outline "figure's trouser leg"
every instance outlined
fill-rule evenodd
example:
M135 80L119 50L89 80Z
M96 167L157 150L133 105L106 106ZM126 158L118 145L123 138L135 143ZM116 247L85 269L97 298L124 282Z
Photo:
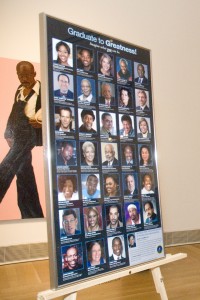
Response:
M33 168L32 163L32 155L30 150L23 158L23 159L16 174L17 178L18 205L19 207L21 212L22 218L38 218L43 217L43 214L39 199L38 191Z

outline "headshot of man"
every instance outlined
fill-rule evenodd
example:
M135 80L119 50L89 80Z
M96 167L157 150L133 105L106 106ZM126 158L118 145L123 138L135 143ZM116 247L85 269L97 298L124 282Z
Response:
M72 115L72 111L70 107L61 107L59 110L59 119L60 121L58 125L56 125L56 130L66 132L74 132L74 129L72 129L72 120L73 122Z
M131 108L132 106L132 97L130 89L126 87L120 87L119 94L119 107L124 108Z
M150 139L151 137L151 135L149 125L147 121L147 119L146 119L142 117L142 119L141 117L138 123L138 130L139 128L137 136L139 139Z
M67 165L72 166L76 165L76 159L74 157L74 144L71 142L64 141L66 142L62 142L60 151L58 152L57 157L57 164L58 166Z
M116 174L109 174L104 177L105 196L108 197L114 197L119 196L120 191L119 190L119 176Z
M113 144L106 144L104 149L105 153L105 156L106 160L101 164L104 166L110 167L118 165L119 163L118 159L115 156L115 150Z
M125 258L122 255L123 250L123 246L122 241L120 237L114 237L112 241L112 249L113 253L112 254L109 258L110 261L117 261Z
M82 268L82 263L80 263L80 257L78 249L79 248L75 245L71 245L67 250L65 255L64 256L64 266L63 271L64 273L72 270L76 270Z
M144 166L144 167L152 165L151 152L150 147L147 145L142 145L140 148L139 155L140 153L140 163L139 161L140 166Z
M137 66L137 71L138 77L135 78L135 83L141 84L142 85L146 85L148 84L148 80L145 76L145 69L143 64L139 63Z
M70 48L68 44L62 41L60 41L56 44L55 48L56 46L57 55L57 59L52 62L59 64L60 64L67 67L72 67L69 63L68 59L69 61L70 52L71 52Z
M69 99L72 100L74 96L73 92L70 90L69 89L70 79L68 75L64 73L60 73L57 78L59 87L59 89L55 90L54 93L54 97L58 97L63 99L65 100Z
M89 80L85 78L81 80L81 90L82 94L78 96L78 100L80 101L84 101L84 103L89 103L87 104L94 103L96 102L96 100L92 92L92 86L90 80Z
M82 193L83 199L97 199L101 197L100 192L97 188L99 182L98 178L95 174L91 174L87 177L85 187L83 188Z
M78 51L78 53L77 68L88 72L93 71L94 71L93 58L93 51L88 49L82 48Z
M149 106L147 104L147 92L146 92L143 90L137 90L137 103L140 105L136 106L136 110L142 112L149 112Z
M135 132L132 124L132 120L130 116L128 115L122 115L121 120L122 125L122 129L120 129L120 137L126 137L130 138L135 136Z
M142 178L142 183L143 187L141 191L142 194L150 194L154 193L153 188L153 183L152 176L149 172L148 174L144 174Z
M83 109L81 113L81 117L82 121L83 124L80 126L79 131L82 133L96 133L96 129L95 131L92 127L95 120L95 116L93 111L91 110Z
M136 247L135 239L135 235L133 234L129 234L128 237L128 244L129 248L132 248Z
M76 175L59 175L58 178L58 192L59 190L58 196L58 200L60 205L66 205L67 200L68 201L77 200L79 199L79 195L77 189L77 179Z
M109 222L106 228L109 229L115 229L119 227L122 227L123 225L123 224L119 219L120 216L119 211L119 207L116 205L113 205L109 206L108 212Z
M83 143L81 149L82 147L82 154L83 160L82 158L81 165L84 166L89 166L91 167L98 164L97 159L96 157L95 159L95 147L94 143L90 142L91 141L87 141Z
M134 225L141 224L141 220L140 215L138 212L137 207L136 205L131 203L131 204L128 205L127 209L129 216L129 217L126 222L126 225Z
M124 195L127 196L133 196L137 194L138 192L136 186L135 179L133 174L128 174L125 176L125 180L126 188L124 191Z
M78 221L77 215L75 209L67 209L63 211L62 219L62 223L63 229L61 229L61 238L63 237L80 234L80 232L78 229L77 231Z
M153 224L153 225L157 223L158 222L158 218L156 213L154 211L154 207L152 202L150 201L146 201L144 204L144 212L146 213L146 217L145 224Z
M130 144L124 146L122 152L123 150L123 153L122 164L126 166L131 166L135 165L135 152L133 147L135 146L131 145L128 145Z
M116 135L116 130L113 126L113 118L111 114L106 112L101 115L101 123L102 125L100 129L100 134L105 136L110 137L112 135Z
M103 82L101 86L101 95L99 99L99 103L102 104L103 104L107 107L111 107L115 105L115 99L113 94L111 94L115 92L114 91L112 88L111 84L106 82Z
M131 73L128 68L128 61L126 59L122 58L119 61L120 70L117 73L117 79L122 79L127 81L131 81L132 80L132 76Z

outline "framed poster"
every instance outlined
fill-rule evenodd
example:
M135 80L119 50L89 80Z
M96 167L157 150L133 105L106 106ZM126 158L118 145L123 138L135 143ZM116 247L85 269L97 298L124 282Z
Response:
M87 279L120 269L127 268L165 257L164 250L158 184L157 169L155 155L155 143L152 96L150 50L59 20L42 14L41 19L41 43L43 82L46 87L43 91L46 125L44 129L45 135L47 159L46 164L46 185L48 204L48 219L50 248L51 286L55 288L78 281Z

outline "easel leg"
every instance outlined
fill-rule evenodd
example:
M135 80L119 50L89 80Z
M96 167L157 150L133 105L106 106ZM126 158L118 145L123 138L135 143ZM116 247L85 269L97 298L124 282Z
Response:
M167 294L165 288L163 278L159 267L158 267L151 269L152 274L157 293L159 293L161 297L162 300L168 300Z
M71 294L64 298L64 300L76 300L77 294L78 293L74 293L72 294Z

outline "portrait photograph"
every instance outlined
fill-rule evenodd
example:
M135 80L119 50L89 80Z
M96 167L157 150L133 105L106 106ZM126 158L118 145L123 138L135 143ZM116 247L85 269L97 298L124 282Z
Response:
M143 209L143 213L144 225L146 226L150 225L154 225L158 224L159 220L157 204L156 203L156 199L153 197L148 197L147 199L143 198L142 203Z
M74 107L70 106L71 107L64 105L55 105L55 116L54 114L55 120L55 130L67 133L71 133L75 132L75 121L76 117L75 115L75 111Z
M118 235L114 237L108 237L107 240L108 244L109 260L110 263L120 261L126 258L125 243L124 235Z
M111 166L113 166L114 167L119 165L118 145L118 143L111 143L101 142L101 154L102 154L101 158L102 166L106 167Z
M96 102L96 94L95 81L94 79L78 76L77 77L77 98L79 103L88 104L95 104Z
M148 67L147 65L140 62L134 62L134 81L136 85L140 85L146 87L144 86L148 86L149 82L148 73Z
M109 174L103 174L103 178L104 192L104 197L108 198L119 197L121 195L120 186L120 174L114 173L110 173L109 171Z
M55 64L59 64L61 68L62 67L64 68L67 67L73 67L73 44L65 41L54 38L52 38L52 46L53 52L52 50L53 58L53 63Z
M64 140L60 140L56 141L56 148L57 158L56 163L57 161L57 166L73 166L77 165L77 156L76 141L72 140L68 141Z
M104 239L99 239L87 242L86 241L87 257L87 266L88 268L93 267L97 267L106 263L105 243Z
M133 89L131 87L118 85L117 88L117 92L118 104L119 108L120 108L124 110L128 110L133 108L134 106L134 98Z
M138 195L138 173L134 171L135 172L132 172L122 173L122 179L123 189L123 193L125 197L133 197L137 195Z
M59 210L59 218L60 230L60 234L61 240L70 236L77 235L81 234L81 225L80 212L80 208L73 208L75 207L67 209Z
M62 270L63 274L66 273L74 271L78 271L82 269L83 269L84 265L83 264L83 250L81 242L76 244L71 244L66 246L62 246L61 248L62 264Z
M65 206L67 205L69 201L79 200L78 182L77 175L71 175L73 174L68 175L64 175L57 175L57 179L58 195L58 202L59 206Z
M138 144L138 152L139 166L142 167L146 167L153 166L153 158L152 145L144 144Z
M150 140L152 138L151 127L151 121L149 117L136 117L137 127L137 136L138 140Z
M139 89L135 89L135 100L136 112L139 113L150 113L149 95L149 92L145 90Z
M77 69L79 69L85 72L94 72L95 70L95 63L94 50L88 48L83 46L77 46L76 49L76 63Z
M141 211L140 202L137 200L132 200L132 201L124 203L124 209L126 224L127 227L133 226L134 227L141 224Z
M100 177L98 173L88 173L86 174L81 174L81 178L82 194L82 198L90 200L91 199L97 199L101 198L101 191L100 185L101 187L100 181Z
M116 66L117 80L132 81L132 65L131 61L122 57L116 57Z
M80 152L79 152L81 155L81 166L90 167L94 167L99 165L99 143L95 141L81 141L80 144Z
M102 53L103 52L98 52L98 66L99 64L98 71L99 75L107 76L112 77L114 76L114 59L112 54Z
M102 231L103 229L102 210L102 206L99 205L95 206L83 207L84 227L86 235L88 233Z
M78 110L78 114L79 132L82 133L97 134L97 121L96 112L97 111L86 108L88 109L83 109L79 108Z

